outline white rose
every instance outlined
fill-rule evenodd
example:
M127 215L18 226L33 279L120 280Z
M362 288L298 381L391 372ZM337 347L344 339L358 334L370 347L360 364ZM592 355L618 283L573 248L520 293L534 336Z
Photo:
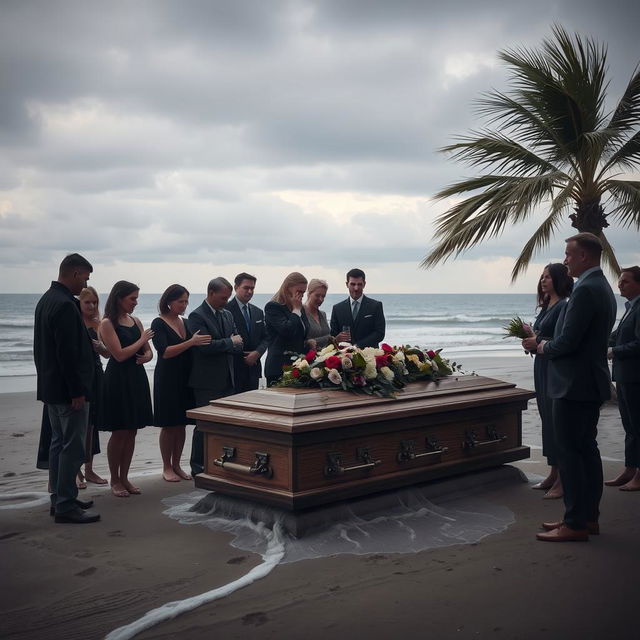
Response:
M385 366L380 369L380 371L387 380L393 380L394 376L394 373L389 367Z
M368 379L375 379L377 376L377 369L376 367L375 362L368 362L367 361L364 372L364 376Z
M400 350L396 352L394 356L394 360L396 360L402 362L405 360L405 355L403 351Z
M328 374L328 378L333 384L340 385L342 382L342 378L339 372L335 369L331 369Z
M323 377L324 375L324 370L318 367L313 367L315 368L311 369L309 374L310 376L313 380L317 380Z
M333 344L330 344L325 347L319 352L319 355L323 355L325 356L331 354L334 350L335 352L335 348Z
M299 369L300 370L305 370L309 369L310 365L306 359L302 358L293 365L295 367Z
M343 370L347 371L352 369L353 368L353 364L350 358L346 356L341 359L341 361Z

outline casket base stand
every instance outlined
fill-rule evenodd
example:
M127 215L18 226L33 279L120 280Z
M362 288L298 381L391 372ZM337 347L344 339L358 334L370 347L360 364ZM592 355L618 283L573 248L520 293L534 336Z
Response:
M503 465L498 467L455 476L394 490L382 492L298 511L292 511L215 492L209 492L192 507L191 511L230 520L247 519L256 524L260 523L271 529L278 523L286 533L299 539L309 532L318 532L326 529L337 523L351 521L354 517L364 520L386 515L400 505L406 508L416 505L416 509L424 507L423 499L435 502L442 507L450 500L463 495L467 498L480 494L494 486L526 483L527 479L522 471L510 465Z
M187 412L205 436L204 473L195 476L195 486L221 494L294 513L329 504L498 466L529 457L529 448L521 444L521 415L534 392L516 388L514 384L478 376L453 376L434 382L417 382L409 385L393 399L356 395L338 390L275 388L251 391L213 401L207 406Z

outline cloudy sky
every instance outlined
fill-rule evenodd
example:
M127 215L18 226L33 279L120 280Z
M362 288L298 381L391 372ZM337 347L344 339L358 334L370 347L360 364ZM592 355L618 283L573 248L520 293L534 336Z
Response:
M333 291L342 290L345 270L358 265L367 271L368 292L531 292L544 263L561 257L569 225L560 231L554 246L512 287L508 281L513 259L537 223L515 229L435 269L424 271L417 266L430 247L434 219L449 203L433 203L431 196L446 184L473 174L436 151L455 136L481 124L472 107L482 91L504 86L506 74L495 53L501 48L538 45L555 22L608 44L612 100L618 97L640 58L638 2L574 0L430 2L426 0L160 0L114 1L0 0L0 292L37 292L46 288L64 254L77 250L94 263L93 283L104 292L118 279L135 280L145 292L159 292L174 280L202 292L209 277L247 270L258 275L260 292L273 291L291 270L329 279ZM614 229L608 234L622 264L640 263L638 234Z

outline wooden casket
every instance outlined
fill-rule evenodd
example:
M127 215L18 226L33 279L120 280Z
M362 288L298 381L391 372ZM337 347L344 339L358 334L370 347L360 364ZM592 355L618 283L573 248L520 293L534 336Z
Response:
M409 385L393 399L356 395L339 390L275 388L251 391L213 401L208 405L187 412L205 436L205 470L194 478L197 487L294 511L381 491L485 468L529 457L529 448L521 445L521 413L535 393L516 388L514 384L479 376L446 377L438 382L419 382Z

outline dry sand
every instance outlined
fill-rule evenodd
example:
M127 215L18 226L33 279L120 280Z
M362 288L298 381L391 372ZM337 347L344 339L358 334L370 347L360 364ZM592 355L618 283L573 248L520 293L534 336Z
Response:
M393 638L400 636L446 638L558 638L562 637L617 638L636 636L637 577L640 571L640 492L628 494L606 487L602 505L602 535L584 543L552 545L534 540L540 522L562 517L562 501L548 501L524 483L489 487L481 493L484 502L505 506L513 512L516 521L507 530L474 543L405 554L340 555L277 566L268 576L228 596L140 633L136 638L201 638L212 634L227 638ZM167 483L161 480L156 428L146 428L139 433L133 469L144 495L117 500L105 488L91 485L80 497L93 500L103 520L88 526L54 525L45 505L16 509L0 509L3 591L0 607L2 638L100 638L165 603L194 596L236 580L261 563L260 556L230 547L231 535L198 526L184 526L164 515L162 499L190 492L190 483ZM34 469L41 408L32 392L0 395L0 477L2 494L46 490L46 473ZM532 389L532 361L525 357L462 358L466 369ZM599 438L608 478L622 467L623 436L616 405L604 405ZM523 418L523 442L532 446L532 458L515 464L529 474L545 474L546 466L541 459L538 415L533 400ZM99 473L106 475L106 456L100 454L93 465Z

